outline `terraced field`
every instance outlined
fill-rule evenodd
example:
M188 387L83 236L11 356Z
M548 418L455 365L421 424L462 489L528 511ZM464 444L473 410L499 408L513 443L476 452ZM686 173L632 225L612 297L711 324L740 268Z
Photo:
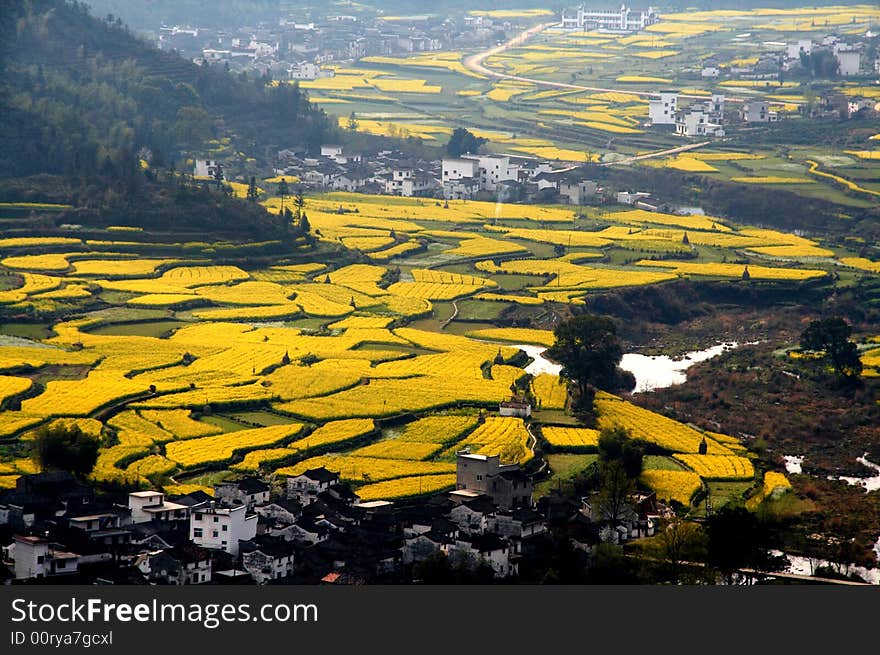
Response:
M450 487L455 450L463 447L527 464L537 443L563 455L595 452L597 432L553 423L567 412L567 390L554 374L527 377L521 344L552 345L553 333L537 327L548 312L560 313L603 290L659 284L685 277L724 280L756 289L832 284L838 270L874 277L880 264L858 252L799 235L738 225L719 216L686 216L621 207L584 208L328 193L307 196L306 205L320 254L292 253L256 267L243 257L215 264L203 256L212 245L166 244L161 259L144 258L140 242L117 241L114 230L97 240L25 235L0 240L1 304L13 314L53 316L41 339L0 340L0 435L5 441L0 464L26 460L33 431L56 420L83 421L103 442L94 477L99 482L178 489L207 472L285 473L320 464L338 471L369 498L410 496ZM671 498L684 499L696 480L754 480L757 473L737 440L702 432L605 394L596 399L600 427L619 425L678 461L680 476L648 472L643 480ZM542 429L494 413L514 388L534 394L536 410L549 417ZM698 160L713 166L761 160L703 152ZM3 484L12 484L23 467L11 464L3 469ZM264 205L277 209L281 199L267 198ZM363 258L353 264L348 256L356 248Z

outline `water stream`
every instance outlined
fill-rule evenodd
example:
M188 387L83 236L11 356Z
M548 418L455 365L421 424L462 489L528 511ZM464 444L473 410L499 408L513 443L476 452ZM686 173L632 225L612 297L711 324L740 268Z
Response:
M624 370L630 371L635 376L636 382L635 392L643 392L667 387L685 382L687 369L695 364L712 358L738 346L737 342L727 342L703 350L690 352L681 358L675 359L665 355L650 356L634 353L624 354L620 366ZM545 347L532 345L518 344L513 346L526 352L533 360L524 370L534 376L542 373L559 374L561 366L544 358Z

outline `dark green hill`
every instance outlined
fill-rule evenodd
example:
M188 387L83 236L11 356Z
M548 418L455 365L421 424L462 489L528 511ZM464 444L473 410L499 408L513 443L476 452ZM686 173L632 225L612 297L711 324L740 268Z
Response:
M229 75L225 70L196 65L172 53L159 51L117 24L109 24L90 15L85 4L60 0L30 0L4 3L0 29L0 183L0 200L49 199L89 209L79 214L83 219L124 224L147 221L143 227L177 225L211 230L213 224L242 231L242 238L278 238L278 220L264 226L260 221L269 216L258 206L217 193L208 203L181 182L179 172L193 170L187 160L215 152L241 153L261 163L280 146L315 151L324 140L337 137L330 121L295 85L269 86L262 80L247 80ZM231 221L221 218L228 210L242 220ZM204 213L192 212L191 207L205 207ZM143 171L141 159L150 166Z
M314 150L331 132L332 125L323 112L313 107L296 86L267 87L263 80L244 81L221 70L198 66L176 55L156 49L121 27L89 16L85 3L70 3L59 0L31 0L8 4L2 26L2 88L0 104L5 119L1 128L0 177L19 176L42 172L88 175L106 166L108 157L113 164L145 147L162 161L174 161L183 152L199 152L211 139L231 135L233 147L254 149L247 156L260 157L267 145L304 146Z

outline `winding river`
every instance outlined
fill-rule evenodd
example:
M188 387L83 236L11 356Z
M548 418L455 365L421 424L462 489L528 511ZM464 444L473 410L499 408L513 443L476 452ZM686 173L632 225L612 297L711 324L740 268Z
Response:
M635 393L644 392L667 387L685 382L687 369L694 364L710 359L739 345L735 342L727 342L703 350L690 352L680 359L674 359L666 355L650 356L634 353L624 354L620 365L622 369L629 371L635 376L636 382ZM533 360L524 370L533 375L542 373L559 374L561 366L545 358L543 354L546 349L540 346L519 344L514 346L526 352Z

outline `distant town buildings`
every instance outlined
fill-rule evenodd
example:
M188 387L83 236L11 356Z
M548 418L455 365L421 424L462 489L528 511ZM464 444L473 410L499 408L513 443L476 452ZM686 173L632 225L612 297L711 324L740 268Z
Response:
M630 32L641 31L660 20L659 14L650 6L644 10L634 10L622 4L618 10L588 8L584 5L580 5L573 13L562 12L562 25L563 29L582 30L606 30L618 32Z

